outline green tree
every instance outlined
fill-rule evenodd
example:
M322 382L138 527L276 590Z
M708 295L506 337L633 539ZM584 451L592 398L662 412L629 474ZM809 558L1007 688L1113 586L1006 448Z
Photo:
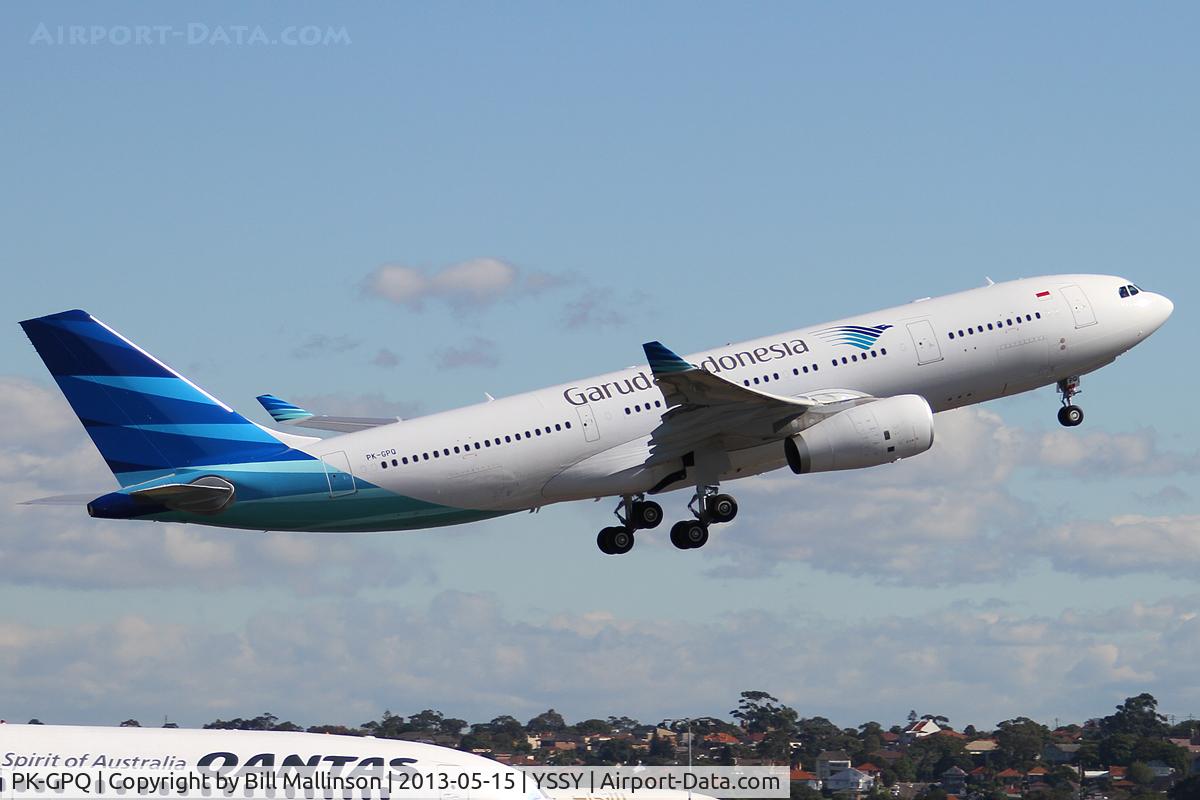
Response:
M1045 746L1050 740L1050 733L1048 728L1026 717L1019 717L998 723L996 733L997 745L1004 763L1015 768L1026 770L1040 757Z
M672 742L668 738L661 737L656 734L652 737L648 754L649 758L653 759L659 763L668 764L674 762L675 752L675 748Z
M1134 759L1134 752L1139 740L1135 734L1129 733L1117 733L1103 737L1099 744L1098 753L1099 759L1103 764L1128 766Z
M739 721L746 730L752 733L764 733L775 730L791 730L795 725L798 715L794 709L779 703L778 699L766 692L758 691L743 691L740 696L738 708L730 712L733 717Z
M636 752L629 740L621 738L615 738L604 741L592 751L589 761L594 764L628 764L636 760Z
M409 718L405 727L407 732L439 732L445 715L438 711L430 709L425 709L413 715Z
M787 730L772 730L764 735L763 739L757 744L756 750L760 758L764 758L776 763L788 764L791 760L791 733Z
M907 754L915 767L917 780L928 781L939 780L943 772L954 765L969 771L973 766L970 758L965 752L963 741L950 736L932 735L915 740L909 747Z
M608 721L614 732L628 732L640 725L639 721L633 718L626 716L609 716Z
M1165 717L1157 712L1157 701L1150 693L1144 693L1126 699L1124 703L1116 707L1115 713L1102 719L1100 723L1103 735L1130 734L1141 737L1160 738L1166 734L1168 728Z
M530 719L525 728L531 733L539 733L545 731L557 732L566 728L564 717L552 708Z
M1153 783L1155 776L1153 771L1145 762L1135 761L1128 766L1127 776L1130 781L1140 786L1148 786Z
M613 732L613 727L611 723L604 720L593 718L576 723L572 727L576 732L582 735L609 734Z

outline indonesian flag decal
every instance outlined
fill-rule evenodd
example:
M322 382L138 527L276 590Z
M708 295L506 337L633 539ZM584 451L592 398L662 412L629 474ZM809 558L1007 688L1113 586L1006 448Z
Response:
M1046 300L1050 299L1050 291L1046 290L1036 292L1036 298L1040 300Z

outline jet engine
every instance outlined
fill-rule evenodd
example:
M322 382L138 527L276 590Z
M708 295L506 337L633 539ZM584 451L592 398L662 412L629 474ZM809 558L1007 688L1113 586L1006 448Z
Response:
M934 436L932 410L925 399L916 395L902 395L877 400L836 413L784 441L787 463L795 474L860 468L888 463L925 452L932 446Z

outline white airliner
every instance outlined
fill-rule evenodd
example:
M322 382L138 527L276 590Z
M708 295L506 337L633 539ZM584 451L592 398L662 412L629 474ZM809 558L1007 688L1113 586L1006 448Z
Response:
M566 501L615 497L619 525L602 529L597 544L608 555L629 552L637 530L657 527L663 509L647 496L682 488L694 489L689 517L671 527L670 540L680 550L703 546L711 524L732 521L738 505L720 483L788 466L797 474L875 466L922 453L933 445L934 413L1056 384L1063 400L1057 418L1066 427L1080 424L1084 412L1072 403L1081 375L1105 366L1158 329L1174 311L1171 301L1119 277L1083 274L1046 276L989 285L680 357L656 341L643 345L647 364L447 412L406 420L317 416L268 394L259 399L277 422L337 431L331 438L299 436L254 424L83 310L65 312L20 323L122 486L86 504L92 517L187 522L244 529L331 532L402 530L468 522Z

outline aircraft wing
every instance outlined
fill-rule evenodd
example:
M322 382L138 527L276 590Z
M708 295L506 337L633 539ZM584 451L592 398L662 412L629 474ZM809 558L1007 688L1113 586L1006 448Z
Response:
M796 431L792 423L806 414L828 415L876 399L861 392L845 389L828 389L796 397L779 395L737 383L702 369L684 360L656 340L643 345L652 373L670 408L662 417L662 423L651 435L649 464L657 464L677 458L701 448L735 450L780 440Z
M277 423L347 433L390 424L400 421L399 417L375 418L371 417L350 417L315 415L304 409L270 394L265 394L256 398Z

